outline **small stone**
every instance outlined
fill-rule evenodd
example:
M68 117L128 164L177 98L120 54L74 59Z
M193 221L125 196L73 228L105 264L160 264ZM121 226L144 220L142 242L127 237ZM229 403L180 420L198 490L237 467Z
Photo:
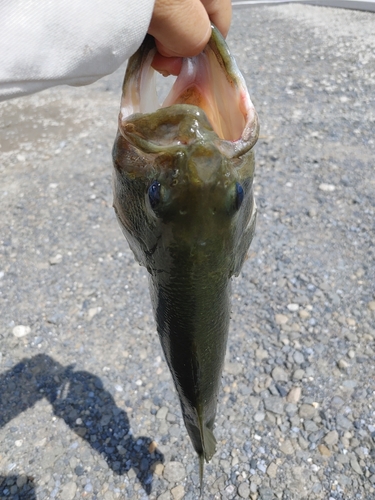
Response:
M154 467L154 471L156 475L161 476L164 470L164 465L160 463L157 463Z
M212 485L212 489L210 489L214 492L219 492L224 490L225 484L227 478L226 474L222 474L216 479Z
M331 184L321 183L319 186L319 190L326 192L331 192L335 191L336 187L335 186Z
M275 462L271 462L268 467L266 472L269 477L274 478L276 477L278 467Z
M285 397L287 396L288 392L286 388L281 385L277 383L276 382L275 386L279 395L284 398ZM270 389L271 391L271 388Z
M263 474L266 473L266 469L267 469L266 465L263 460L259 460L261 461L257 462L257 469L261 471Z
M300 318L304 320L309 318L310 316L310 312L306 310L300 310L299 313Z
M162 407L157 411L156 416L156 418L162 420L166 419L166 417L168 413L168 408L166 407Z
M80 436L80 437L84 437L85 436L87 432L87 428L83 427L76 427L74 430L76 434Z
M35 443L36 446L41 447L45 446L47 442L47 438L45 437L43 438L38 442Z
M255 412L254 419L256 422L260 422L264 420L265 418L265 413L263 412L257 412L256 414Z
M15 442L15 446L17 447L21 447L23 443L23 441L21 438L20 440L16 440Z
M15 337L19 338L23 337L27 335L31 332L31 328L28 326L22 325L18 325L13 328L12 332Z
M243 372L243 365L240 363L226 363L225 366L225 371L230 374L234 375L238 375Z
M104 500L115 500L116 496L115 498L115 493L109 490L107 490L104 494ZM159 496L158 498L160 498Z
M280 397L276 396L270 396L264 400L264 405L266 409L267 410L273 413L282 415L284 411L284 403L282 399Z
M256 494L257 494L258 487L258 483L254 481L251 481L250 484L250 489L251 495Z
M304 418L309 420L313 418L314 417L316 413L316 409L313 405L307 404L302 404L300 408L299 413L300 418Z
M171 489L171 493L173 498L173 500L180 500L184 497L185 493L184 487L181 485L179 485Z
M55 256L50 258L49 261L50 265L55 265L61 263L62 261L63 256L60 254L56 254Z
M318 212L317 211L315 208L310 208L308 211L309 218L310 217L312 218L316 216Z
M342 464L348 464L349 462L349 458L347 454L346 454L341 453L337 455L336 458L337 461Z
M225 490L226 495L230 497L236 493L236 487L232 484L230 484L225 488L224 492Z
M298 438L298 443L302 450L306 450L309 446L309 442L306 440L300 435Z
M275 382L279 381L283 382L287 382L288 380L288 375L286 371L281 367L279 366L277 366L273 369L272 373L272 377Z
M263 379L259 379L256 377L255 376L254 383L254 391L257 393L261 393L261 392L266 390L270 387L272 382L272 378L268 376Z
M157 443L154 441L152 441L149 446L148 449L148 450L150 454L154 452L157 448Z
M81 466L83 465L77 465L74 469L75 474L78 476L82 476L84 473L85 472L83 467Z
M343 399L338 396L335 396L331 401L331 407L335 409L337 409L341 408L344 404L345 403Z
M241 498L249 498L250 493L250 489L249 485L245 482L243 482L239 485L238 489L238 493Z
M285 407L285 411L287 415L291 418L297 418L298 423L296 424L298 427L299 423L299 417L296 416L297 410L297 405L293 403L287 403L287 404Z
M318 447L320 454L325 457L329 457L331 456L331 452L324 444L320 444Z
M363 473L363 472L358 462L354 457L350 462L350 464L352 468L357 474L362 475Z
M344 359L340 359L337 364L337 365L340 369L345 370L350 367L350 364Z
M339 435L337 431L336 430L332 430L324 437L324 441L327 445L332 446L338 443Z
M164 478L168 481L172 483L174 483L180 481L185 478L186 474L185 468L182 463L176 461L172 461L168 463L167 463L164 469L163 474Z
M372 301L368 303L368 307L371 311L375 311L375 301Z
M21 162L25 162L26 160L26 159L25 155L21 154L17 154L17 156L16 156L18 161Z
M259 488L260 500L274 500L274 494L271 488L264 486L262 486Z
M299 305L295 303L291 303L287 305L288 310L292 312L295 312L299 310Z
M350 429L352 426L352 422L342 414L338 414L336 418L336 424L338 428L345 431L346 430Z
M296 364L300 364L299 365L305 362L305 359L303 354L299 351L295 351L293 358Z
M285 455L291 455L294 453L294 449L292 444L290 440L286 440L281 444L280 449Z
M292 388L289 392L286 398L287 402L295 404L300 400L302 391L301 387L292 387Z
M303 426L306 431L310 433L318 431L319 429L315 422L311 420L305 420Z
M356 388L358 384L359 383L355 380L345 380L342 384L342 386L346 389L352 390Z
M302 380L305 375L305 371L302 369L297 369L293 374L293 379L296 380Z
M169 500L171 499L171 495L169 491L167 491L158 496L158 500Z
M95 316L101 311L101 307L96 307L88 309L88 311L87 315L88 321L91 321L94 317Z
M69 482L64 485L61 491L61 493L60 498L66 500L73 500L76 493L77 487L75 483L73 482Z
M268 354L266 350L262 348L259 348L255 350L256 359L261 361L268 358Z
M87 493L91 493L93 489L92 485L91 483L87 483L85 486L84 491Z
M25 475L23 475L18 477L16 483L18 487L19 488L21 489L27 482L28 481L28 477Z
M276 314L275 316L275 320L276 324L281 325L285 325L289 320L289 319L286 315L280 314Z

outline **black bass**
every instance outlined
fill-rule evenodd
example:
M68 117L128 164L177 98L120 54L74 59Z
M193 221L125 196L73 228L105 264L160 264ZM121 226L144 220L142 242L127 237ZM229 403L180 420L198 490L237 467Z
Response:
M158 106L151 64L156 51L153 38L148 35L139 50L129 61L124 81L118 131L113 150L114 172L114 208L121 227L136 258L149 272L150 291L159 338L179 397L185 424L195 450L199 454L201 478L204 460L209 461L217 449L213 430L228 334L230 314L230 283L232 275L238 275L245 259L255 229L256 209L253 196L254 156L252 149L258 138L258 120L243 78L220 33L214 26L211 38L203 53L193 58L184 59L181 71L163 105Z

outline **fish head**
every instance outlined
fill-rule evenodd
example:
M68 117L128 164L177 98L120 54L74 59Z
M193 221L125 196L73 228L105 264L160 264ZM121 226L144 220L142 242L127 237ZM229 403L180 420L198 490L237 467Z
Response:
M156 50L153 39L148 37L129 63L124 83L118 130L113 151L114 167L114 207L121 227L137 259L151 274L160 273L164 268L173 265L174 258L207 262L218 265L228 277L239 273L254 232L256 212L252 189L254 170L254 155L252 149L257 139L259 129L257 117L242 77L219 32L214 28L210 42L202 54L193 58L184 59L181 71L169 95L160 107L154 104L155 99L151 63Z

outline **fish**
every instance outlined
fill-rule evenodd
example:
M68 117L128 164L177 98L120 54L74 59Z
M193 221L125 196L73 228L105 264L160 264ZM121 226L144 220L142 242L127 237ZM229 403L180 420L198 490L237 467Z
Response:
M254 235L257 211L253 193L253 183L255 162L253 148L259 135L259 121L244 80L224 39L212 24L212 35L205 49L198 56L183 59L181 71L164 102L159 105L155 83L155 72L151 65L156 52L155 41L148 34L138 50L129 60L124 79L117 133L113 148L113 205L120 226L136 259L148 272L150 293L158 335L178 396L186 429L199 459L200 479L202 484L204 461L209 462L216 450L217 443L213 432L228 336L231 305L231 278L239 274Z

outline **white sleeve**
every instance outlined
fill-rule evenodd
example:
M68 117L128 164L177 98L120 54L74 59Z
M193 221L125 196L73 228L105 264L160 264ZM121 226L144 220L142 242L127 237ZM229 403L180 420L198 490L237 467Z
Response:
M116 70L140 45L147 31L151 18L154 0L0 0L0 101L40 91L46 88L61 84L80 85L88 84Z

